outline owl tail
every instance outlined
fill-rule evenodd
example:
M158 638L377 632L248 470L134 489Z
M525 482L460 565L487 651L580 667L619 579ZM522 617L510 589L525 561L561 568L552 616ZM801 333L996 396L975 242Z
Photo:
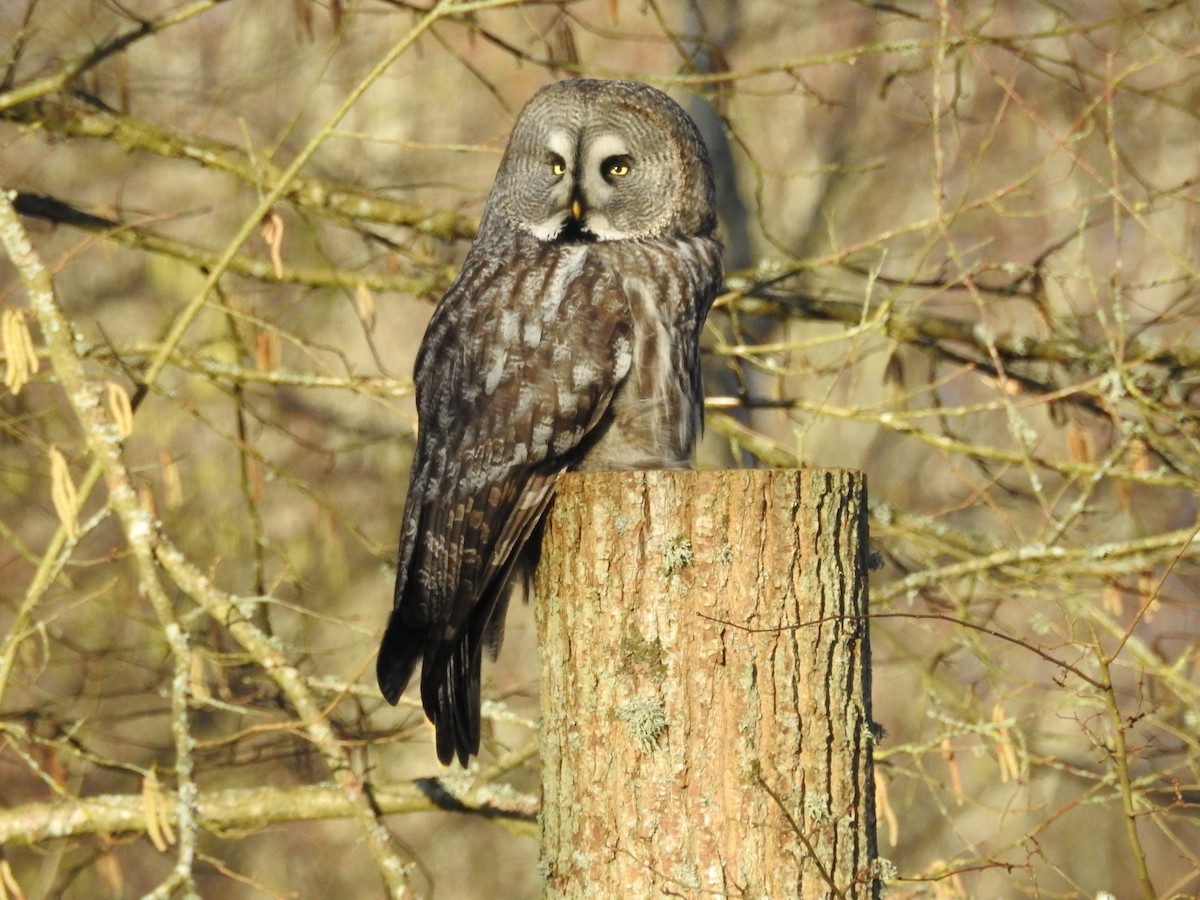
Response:
M377 677L381 691L388 702L395 705L411 680L418 662L422 662L421 693L424 710L435 727L437 756L443 764L449 765L455 757L465 767L470 756L478 753L480 742L480 691L482 659L482 645L478 637L468 633L461 637L447 655L444 646L428 640L426 629L407 625L397 610L392 613L385 631L377 661Z
M536 539L525 538L519 551L512 554L472 603L454 597L437 603L407 594L403 572L397 585L397 604L390 616L377 657L377 679L383 695L393 705L397 703L420 662L422 706L435 727L437 757L447 766L456 758L465 768L470 756L478 753L481 740L481 672L484 647L495 660L503 638L505 616L514 582L528 584L537 558L537 519L529 527ZM448 622L430 621L424 610L467 609L467 614L459 630L448 627ZM416 618L417 625L405 619Z
M423 669L421 689L423 706L436 731L436 750L439 761L448 766L456 756L461 766L466 767L470 756L478 753L480 744L481 696L480 690L482 662L479 642L465 636L456 645L448 658L440 665L428 661Z
M382 641L377 659L377 678L382 694L390 704L395 705L411 679L417 663L422 657L426 643L424 628L412 628L402 621L400 609L395 609L390 616Z

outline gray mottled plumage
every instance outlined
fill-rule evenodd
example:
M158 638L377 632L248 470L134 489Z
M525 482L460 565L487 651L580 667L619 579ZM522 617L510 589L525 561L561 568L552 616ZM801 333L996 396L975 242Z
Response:
M395 604L380 648L377 669L382 694L395 704L420 662L422 703L436 730L438 759L465 763L480 741L480 675L483 647L497 653L513 576L527 577L536 556L538 532L560 474L567 470L685 467L701 427L702 397L698 346L702 324L722 279L710 164L698 130L674 100L646 85L625 81L571 80L541 89L519 114L476 237L461 272L435 311L416 361L418 440L401 533Z

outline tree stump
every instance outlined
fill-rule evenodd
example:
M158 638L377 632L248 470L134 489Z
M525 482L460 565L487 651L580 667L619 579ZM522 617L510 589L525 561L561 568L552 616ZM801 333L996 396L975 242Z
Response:
M866 490L861 474L823 470L576 473L560 480L535 582L541 668L543 796L541 855L546 897L722 896L762 898L877 897L867 611Z

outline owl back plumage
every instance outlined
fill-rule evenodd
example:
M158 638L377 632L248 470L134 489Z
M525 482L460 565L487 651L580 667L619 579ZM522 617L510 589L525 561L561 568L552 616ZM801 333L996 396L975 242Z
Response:
M435 310L415 365L419 433L403 520L394 606L376 663L381 691L394 704L420 664L422 705L436 729L438 758L445 763L479 752L480 684L483 648L498 652L511 587L532 572L540 523L549 509L556 480L566 470L676 467L688 464L702 421L699 333L722 279L708 158L696 128L674 101L650 87L632 82L575 80L544 87L520 113L479 229L461 272Z

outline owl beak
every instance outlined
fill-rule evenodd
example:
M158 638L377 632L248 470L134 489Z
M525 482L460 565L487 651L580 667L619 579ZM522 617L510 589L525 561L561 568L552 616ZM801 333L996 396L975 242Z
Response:
M571 202L571 213L573 218L577 221L581 220L583 211L581 201L577 198L573 198Z

